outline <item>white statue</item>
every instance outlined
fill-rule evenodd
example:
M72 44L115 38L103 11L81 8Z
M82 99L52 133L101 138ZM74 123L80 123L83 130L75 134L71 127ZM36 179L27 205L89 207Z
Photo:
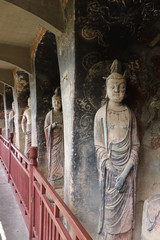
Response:
M13 133L14 135L15 129L14 119L15 115L15 104L16 103L12 102L12 108L10 112L9 113L8 121L9 125L9 133Z
M29 96L28 101L28 106L26 110L24 112L22 118L21 124L22 130L25 135L25 148L24 153L29 159L29 155L31 144L31 99Z

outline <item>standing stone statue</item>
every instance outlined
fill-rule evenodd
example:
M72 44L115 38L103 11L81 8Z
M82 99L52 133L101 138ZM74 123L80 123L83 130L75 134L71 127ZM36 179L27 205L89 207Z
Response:
M118 73L121 71L120 64L116 59L111 66L111 73L106 80L108 103L106 104L97 111L94 124L94 139L97 157L97 163L99 174L99 182L101 198L100 205L100 212L98 231L99 235L98 239L109 240L131 240L132 236L132 230L134 226L135 200L136 174L138 158L139 142L137 134L137 126L135 117L133 113L123 102L126 90L126 82L122 74Z
M9 131L7 132L12 133L14 134L15 130L14 118L15 116L15 104L16 103L12 102L12 108L10 112L9 111L8 121Z
M53 109L47 113L45 120L44 130L45 132L47 149L48 151L48 179L51 185L55 187L63 184L64 169L63 167L64 163L63 140L63 118L61 108L62 108L60 92L60 88L56 88L55 93L52 98L52 107Z
M28 106L27 108L24 112L22 118L21 124L22 130L25 135L25 147L24 151L25 157L26 155L28 159L29 158L31 143L31 99L29 96L28 101Z

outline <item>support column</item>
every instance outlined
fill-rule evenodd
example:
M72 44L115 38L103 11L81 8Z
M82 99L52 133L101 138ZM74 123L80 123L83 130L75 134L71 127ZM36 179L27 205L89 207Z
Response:
M12 88L6 85L5 85L3 98L4 102L4 107L5 123L5 136L8 140L9 138L9 121L8 123L9 111L10 111L12 107L13 97Z
M8 124L8 118L7 113L6 100L6 96L5 87L4 90L3 100L4 104L4 110L5 124L5 135L6 139L9 139L9 136L8 127L9 129Z
M88 41L82 37L83 32L86 28L82 28L83 16L87 10L87 1L82 1L74 5L74 1L68 1L63 5L67 24L66 31L62 36L56 38L57 42L58 55L61 81L62 97L64 124L64 136L65 164L64 191L65 201L70 208L85 228L95 240L96 233L97 235L99 200L98 175L93 136L94 118L96 111L100 107L102 98L101 96L105 96L105 83L102 78L107 65L100 53L104 51L103 47L99 47L97 41Z

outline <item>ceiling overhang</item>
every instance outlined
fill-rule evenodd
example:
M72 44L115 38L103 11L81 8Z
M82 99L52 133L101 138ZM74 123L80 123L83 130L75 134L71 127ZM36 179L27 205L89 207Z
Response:
M11 87L14 87L14 82L13 71L12 71L8 69L0 69L0 83L2 83Z
M33 0L35 1L29 0L22 1L20 0L0 0L0 1L5 2L21 9L22 12L23 10L23 14L28 14L33 17L34 17L34 19L38 21L41 26L52 32L56 35L60 35L63 31L64 32L65 27L65 23L64 16L60 0L51 0L45 1Z

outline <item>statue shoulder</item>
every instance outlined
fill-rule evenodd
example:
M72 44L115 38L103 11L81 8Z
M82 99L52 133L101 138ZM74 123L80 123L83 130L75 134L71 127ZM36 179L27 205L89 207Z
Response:
M52 114L52 110L51 110L46 114L46 118L50 117Z
M96 119L100 119L104 117L106 113L107 104L106 104L99 109L98 110L96 113L95 117Z

